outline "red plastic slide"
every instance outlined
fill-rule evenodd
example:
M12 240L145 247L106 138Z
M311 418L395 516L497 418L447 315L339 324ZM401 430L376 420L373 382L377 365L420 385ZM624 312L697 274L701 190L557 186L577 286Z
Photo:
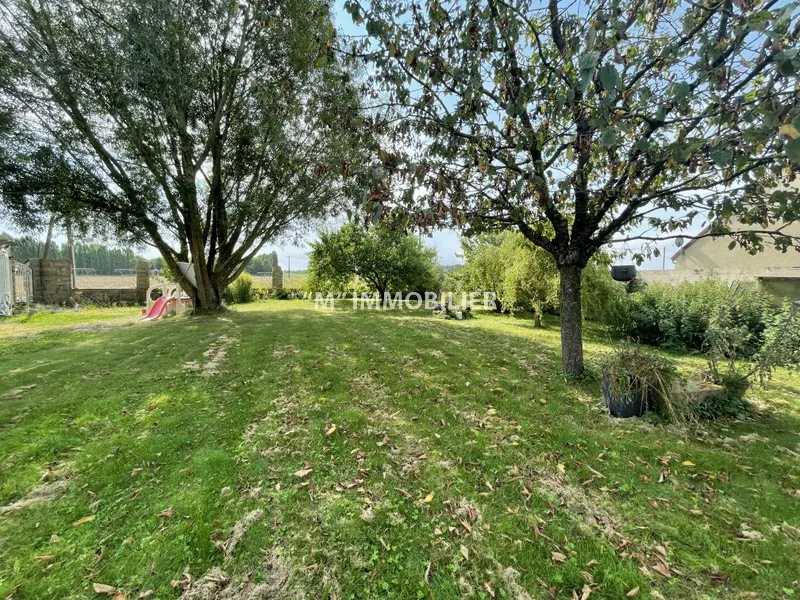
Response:
M168 301L170 300L165 297L161 295L154 303L149 311L142 319L144 321L148 321L155 320L163 316L167 308Z

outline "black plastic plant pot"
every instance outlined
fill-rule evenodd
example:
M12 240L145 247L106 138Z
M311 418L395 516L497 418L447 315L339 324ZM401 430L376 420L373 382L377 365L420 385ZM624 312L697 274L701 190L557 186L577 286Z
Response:
M637 272L635 265L615 265L611 267L611 276L615 281L624 282L629 282L636 278Z
M648 395L644 395L633 390L628 394L624 396L617 396L612 393L611 378L606 372L602 377L602 396L604 405L609 409L610 413L613 417L619 418L642 417L647 410L648 406Z

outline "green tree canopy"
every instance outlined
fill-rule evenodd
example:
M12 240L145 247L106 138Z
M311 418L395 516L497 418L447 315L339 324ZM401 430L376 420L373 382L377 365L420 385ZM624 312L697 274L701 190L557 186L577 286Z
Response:
M436 251L425 247L417 237L381 226L367 230L357 224L349 223L336 232L322 231L318 241L312 243L308 269L309 277L308 286L312 291L332 289L347 289L352 279L357 277L378 293L383 301L387 292L439 292L440 273L436 260Z
M155 0L9 0L0 7L0 41L13 73L1 91L19 113L36 123L35 131L62 151L67 163L91 182L75 202L107 218L119 231L156 247L172 273L178 261L193 261L198 288L193 291L195 307L217 307L223 290L268 240L305 221L322 216L342 191L343 156L354 162L359 103L348 76L331 52L334 36L329 3L322 0L256 0L252 2Z
M558 267L550 254L535 245L518 232L508 230L498 233L482 234L462 239L462 250L466 263L459 275L461 291L494 291L497 297L496 308L502 311L533 311L536 326L541 326L541 315L547 310L560 311ZM613 321L619 308L619 297L625 293L622 285L611 280L608 267L612 259L605 251L594 256L582 273L583 294L581 299L583 317L592 320Z
M445 221L477 230L515 229L554 257L560 276L563 361L567 373L582 372L581 273L597 250L615 240L678 238L693 220L705 219L713 226L702 235L733 235L733 243L759 249L765 242L783 250L797 242L782 232L781 226L800 217L800 191L781 186L795 177L800 159L800 95L798 83L800 35L796 4L776 1L708 0L693 3L643 0L556 1L510 0L348 0L345 4L357 23L363 23L369 36L352 49L367 56L374 66L374 84L387 111L381 170L385 183L365 200L366 213L388 213L401 225L431 226ZM747 232L732 232L732 217L758 226Z

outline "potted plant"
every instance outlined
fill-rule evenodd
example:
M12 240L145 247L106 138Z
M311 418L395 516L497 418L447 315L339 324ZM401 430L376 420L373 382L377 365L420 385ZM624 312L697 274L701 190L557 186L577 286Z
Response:
M655 411L672 419L679 414L674 405L674 398L680 395L680 377L673 362L657 355L646 352L637 346L623 348L601 360L602 380L602 399L612 416L620 418L641 417L646 411Z

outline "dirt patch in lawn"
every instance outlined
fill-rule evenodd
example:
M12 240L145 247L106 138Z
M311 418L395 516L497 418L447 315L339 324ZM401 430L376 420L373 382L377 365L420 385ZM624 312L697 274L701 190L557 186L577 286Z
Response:
M26 497L5 506L0 506L0 514L4 514L19 511L29 507L48 502L53 501L64 493L68 487L71 481L70 479L60 479L62 480L50 481L38 485L31 490Z
M572 514L581 516L585 522L592 527L601 529L606 536L614 534L621 523L621 519L605 506L602 498L596 495L591 496L582 488L576 485L568 483L563 476L551 475L544 475L534 480L534 485L545 494L554 496L558 502L557 506L566 510Z
M219 368L227 356L230 346L239 340L226 335L221 335L203 354L205 361L201 362L197 361L192 361L188 362L183 365L184 370L199 373L205 377L211 377L219 374Z
M381 401L389 397L389 393L388 388L378 381L369 373L365 373L352 379L349 384L350 390L359 398L369 401Z
M229 561L233 556L236 547L251 526L263 517L264 511L261 509L255 509L247 514L233 526L230 532L229 538L225 541L219 544L225 555L225 562Z
M0 400L10 400L19 399L23 393L32 389L36 387L36 384L31 384L29 385L21 386L2 395L0 395Z
M233 578L217 567L212 568L206 575L195 581L185 580L173 582L175 586L185 588L179 600L276 600L284 598L298 598L298 594L290 594L288 588L291 577L291 568L276 551L272 550L268 560L258 569L267 577L266 581L256 583L251 580L252 574Z
M512 598L515 600L532 600L532 596L519 584L520 573L512 567L503 568L501 567L499 571L499 576L505 587L511 594Z
M273 353L273 357L281 359L299 354L299 349L293 345L287 345L276 349Z

